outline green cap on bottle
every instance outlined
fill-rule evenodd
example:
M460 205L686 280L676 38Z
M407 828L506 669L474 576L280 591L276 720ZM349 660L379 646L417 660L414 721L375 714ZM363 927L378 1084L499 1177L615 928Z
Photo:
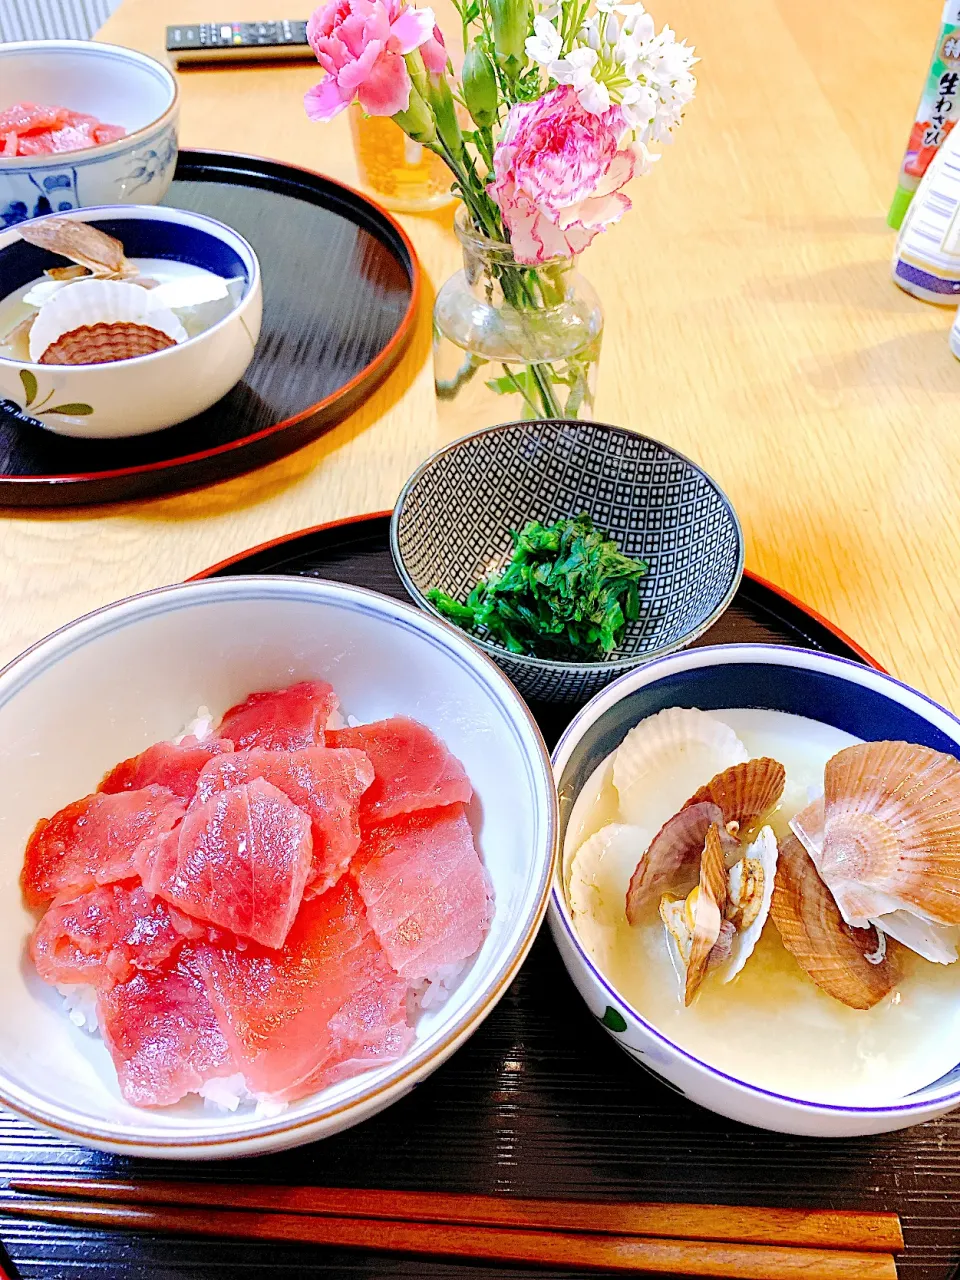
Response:
M889 211L887 220L889 227L899 231L915 192L898 184L894 198Z

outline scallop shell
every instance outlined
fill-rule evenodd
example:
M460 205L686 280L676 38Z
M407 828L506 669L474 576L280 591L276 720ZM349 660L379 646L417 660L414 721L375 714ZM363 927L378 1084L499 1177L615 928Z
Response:
M608 824L584 841L575 853L570 866L568 900L575 917L588 915L605 923L618 924L623 920L625 888L638 854L646 842L647 834L641 829L623 824Z
M830 876L828 884L844 920L854 928L867 928L873 919L899 909L901 904L889 895L881 893L862 884L839 876ZM819 797L796 815L789 825L808 853L822 878L827 880L822 864L825 820L824 797Z
M774 889L778 856L777 841L772 828L764 826L741 860L728 871L728 899L725 915L736 931L732 940L729 958L719 974L722 983L730 982L740 973L756 946L769 915Z
M89 365L107 363L139 357L175 346L175 340L156 329L147 326L122 323L107 324L99 323L91 326L82 326L62 335L44 351L39 363L46 365Z
M51 217L35 223L28 223L18 229L21 237L29 243L61 255L86 268L97 278L118 280L132 279L139 274L139 269L126 259L122 243L88 223L71 219ZM61 278L64 269L55 268Z
M738 829L749 825L772 810L780 800L783 793L786 777L784 766L770 757L760 757L732 766L718 774L696 792L686 804L693 805L708 800L719 806L723 814L724 824L736 823Z
M582 843L571 860L567 896L577 936L595 962L602 967L610 961L615 943L617 927L623 924L624 889L638 851L647 840L647 832L620 824L608 824Z
M727 898L727 869L718 826L712 824L707 833L701 863L699 889L695 904L693 933L686 973L684 1004L689 1006L706 976L712 951L720 935Z
M681 809L693 792L724 770L749 758L745 748L731 728L716 718L696 709L673 707L645 719L629 731L614 755L613 781L619 797L621 816L624 821L656 831Z
M856 929L844 921L832 896L800 841L791 835L780 846L770 913L784 944L815 984L828 994L851 1008L865 1010L874 1006L894 988L899 978L896 942L888 947L886 956L878 962L871 962L867 956L877 957L881 947L880 933L874 928Z
M960 761L951 756L919 745L900 742L874 742L846 748L827 762L824 781L825 815L821 873L827 883L848 882L889 897L894 904L943 924L960 925Z
M901 910L879 916L870 922L884 933L932 963L949 964L956 962L960 954L960 927L938 924L924 920L909 912Z
M186 331L172 311L152 304L150 292L136 285L119 281L85 279L65 285L41 306L29 336L30 357L32 361L44 363L97 363L107 359L130 358L125 355L104 355L97 352L109 350L103 328L123 326L151 329L171 341L163 343L152 335L112 334L118 340L113 346L119 351L124 345L134 348L137 356L186 340ZM67 344L69 358L47 359L47 352L63 337L79 330L101 329L97 342L87 333Z
M664 824L637 864L626 891L625 915L631 924L639 924L646 906L665 890L685 892L696 873L708 831L712 824L721 829L721 842L726 852L740 847L724 828L722 812L717 804L707 801L683 809Z

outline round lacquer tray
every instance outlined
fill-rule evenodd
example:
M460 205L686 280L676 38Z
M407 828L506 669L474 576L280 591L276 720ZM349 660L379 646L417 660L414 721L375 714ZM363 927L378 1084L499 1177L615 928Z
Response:
M395 569L389 547L390 513L377 513L306 530L254 547L195 576L199 577L254 573L316 576L367 587L407 602L411 601ZM874 659L835 626L784 591L746 571L731 606L695 644L772 643L804 647L855 660L880 668ZM530 704L550 748L578 709L577 705Z
M843 1142L784 1136L735 1124L690 1103L627 1059L578 998L545 930L509 991L477 1033L435 1075L385 1111L346 1133L275 1156L220 1162L204 1176L247 1184L279 1183L614 1200L750 1204L899 1211L909 1247L898 1263L903 1280L947 1280L960 1256L960 1112L912 1130ZM95 1265L97 1280L183 1276L195 1280L219 1280L228 1275L305 1280L532 1280L530 1269L271 1243L88 1231L72 1226L10 1220L3 1235L18 1275L58 1278ZM253 549L197 575L298 574L352 583L406 598L389 555L387 513L305 531ZM866 652L799 601L747 573L729 610L700 643L762 642L803 646L878 666ZM0 1115L0 1162L20 1175L66 1173L96 1177L197 1179L196 1165L163 1163L162 1168L68 1145L9 1114ZM575 709L536 709L545 733L553 739ZM537 1280L570 1280L574 1273L547 1266L536 1271Z
M0 412L0 506L31 507L109 502L198 487L257 467L304 446L356 408L396 365L412 333L419 293L419 267L410 241L391 216L358 193L320 174L272 161L242 155L190 150L180 152L175 179L163 203L211 215L236 229L250 241L261 260L264 294L263 326L253 361L242 381L212 408L182 424L154 434L109 441L79 440L36 429Z

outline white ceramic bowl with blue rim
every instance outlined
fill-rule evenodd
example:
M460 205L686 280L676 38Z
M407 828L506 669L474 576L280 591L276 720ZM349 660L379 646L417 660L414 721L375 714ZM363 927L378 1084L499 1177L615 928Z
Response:
M557 804L549 758L531 714L498 668L458 632L411 607L370 591L318 580L266 576L203 580L137 595L79 619L38 643L0 672L0 765L5 780L0 800L0 974L5 1016L0 1023L0 1100L23 1116L79 1143L138 1156L205 1159L251 1154L295 1146L341 1131L387 1107L436 1069L488 1016L521 966L545 912L554 867ZM429 725L463 762L476 790L470 813L495 894L495 915L482 949L445 1002L420 1014L414 1043L401 1059L293 1103L279 1117L258 1119L249 1109L230 1114L212 1112L196 1099L165 1108L139 1109L123 1101L105 1045L71 1024L55 989L41 982L23 952L34 920L21 904L18 877L26 841L38 818L93 790L108 766L178 732L204 704L218 714L252 691L311 678L329 679L340 695L344 713L366 721L403 713Z
M73 211L59 216L91 223L122 242L128 257L164 258L203 267L226 279L241 278L245 281L239 303L227 316L199 335L161 351L132 359L92 365L47 365L0 358L0 409L4 401L36 426L64 435L98 438L140 435L179 423L212 406L240 380L253 358L262 320L262 286L258 259L251 245L233 229L206 215L162 207L120 205ZM0 233L0 298L6 297L51 266L64 265L65 259L23 241L16 226Z
M73 152L41 156L0 157L0 228L26 219L80 207L120 203L155 204L163 197L172 181L177 158L178 88L174 75L157 60L134 50L92 41L69 40L0 43L0 111L22 101L61 107L96 116L102 122L124 127L128 134L117 141Z
M863 740L907 740L960 757L960 720L933 701L884 673L852 661L790 647L743 644L702 648L657 660L615 682L583 708L563 735L552 757L560 794L561 845L573 802L589 775L639 721L670 706L696 707L706 711L732 707L764 708L801 715L834 727ZM638 1013L599 970L576 935L558 868L551 897L549 925L568 971L591 1012L634 1060L691 1100L729 1118L769 1130L809 1136L848 1137L892 1131L936 1118L960 1105L960 1065L937 1081L907 1097L892 1097L885 1105L843 1106L808 1101L749 1085L683 1050Z

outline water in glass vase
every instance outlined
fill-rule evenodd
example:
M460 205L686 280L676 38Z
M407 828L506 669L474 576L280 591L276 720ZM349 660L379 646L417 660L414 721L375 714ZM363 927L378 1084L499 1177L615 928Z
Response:
M591 286L575 269L575 260L561 257L533 267L516 263L510 246L476 234L461 208L454 222L464 253L464 267L440 289L434 309L434 355L436 388L441 429L451 438L495 423L523 418L592 417L603 325L601 303Z

